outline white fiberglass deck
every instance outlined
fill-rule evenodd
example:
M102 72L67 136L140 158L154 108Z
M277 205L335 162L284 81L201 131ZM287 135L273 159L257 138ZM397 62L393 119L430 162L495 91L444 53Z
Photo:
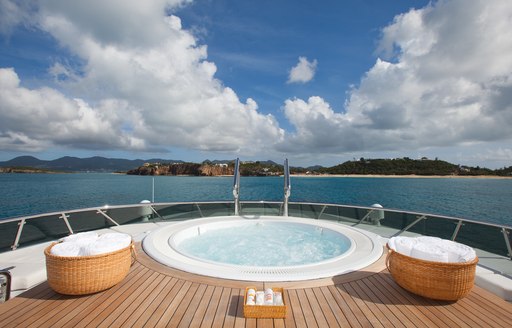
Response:
M369 232L322 220L315 220L292 217L266 216L228 216L191 220L163 227L151 232L143 241L143 248L147 254L162 264L192 273L220 278L240 280L261 281L293 281L315 279L330 277L362 269L379 259L382 254L382 242L379 236ZM313 229L320 229L348 240L349 244L341 254L312 263L295 265L274 266L250 265L240 265L216 262L185 254L177 249L177 245L185 239L192 238L213 229L233 228L246 225L277 224L275 223L293 225L297 227L309 226ZM255 245L249 247L259 247Z

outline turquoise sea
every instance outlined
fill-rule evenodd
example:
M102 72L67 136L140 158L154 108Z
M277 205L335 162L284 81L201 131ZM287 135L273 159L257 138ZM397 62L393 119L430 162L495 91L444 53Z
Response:
M388 208L444 215L508 225L512 226L512 179L476 179L430 178L384 178L352 177L291 177L292 186L291 201L318 202L366 206L378 203ZM85 173L83 174L0 174L0 219L58 211L108 205L117 205L138 203L143 200L151 200L153 177L100 173ZM232 177L182 177L158 176L154 179L154 202L162 202L232 200ZM241 177L241 200L254 200L281 201L283 197L283 177Z

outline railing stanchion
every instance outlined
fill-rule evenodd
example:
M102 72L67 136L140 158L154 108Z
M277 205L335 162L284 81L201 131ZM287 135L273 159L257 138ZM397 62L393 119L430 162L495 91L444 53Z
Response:
M284 191L283 212L283 216L288 216L288 202L291 192L290 172L289 171L288 159L285 159L284 166Z
M235 211L234 215L238 216L240 211L240 202L239 198L240 184L240 178L239 163L239 159L238 157L235 161L234 172L233 192L234 200L234 205Z
M12 250L16 250L19 245L19 242L23 228L26 223L26 221L25 219L21 219L21 220L18 224L19 228L18 228L14 243L11 247Z
M60 218L63 219L70 233L70 234L74 234L74 232L70 224L69 223L68 219L69 215L65 215L67 214L63 212L63 214L62 212Z
M502 233L503 233L506 245L507 246L509 259L511 259L512 261L512 249L509 237L509 233L510 233L504 226L502 229Z

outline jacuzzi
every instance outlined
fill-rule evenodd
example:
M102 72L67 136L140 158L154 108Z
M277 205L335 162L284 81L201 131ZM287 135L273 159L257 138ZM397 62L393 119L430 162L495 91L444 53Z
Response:
M151 257L164 265L195 274L227 279L254 281L295 281L317 279L331 277L361 269L371 264L380 258L383 250L381 238L375 234L329 221L277 216L224 216L189 220L167 225L151 232L143 241L143 249Z

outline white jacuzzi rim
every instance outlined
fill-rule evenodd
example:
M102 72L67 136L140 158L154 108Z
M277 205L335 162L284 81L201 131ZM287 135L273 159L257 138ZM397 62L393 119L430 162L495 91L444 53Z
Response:
M254 222L254 220L244 216L245 220L218 221L203 223L200 225L194 225L185 227L173 233L169 237L169 244L172 249L184 256L203 262L207 263L224 265L242 267L246 269L249 268L253 270L258 269L270 270L274 269L283 270L287 270L300 267L306 269L308 267L331 262L336 261L350 255L354 251L355 247L354 240L350 237L338 231L328 227L322 226L323 229L329 230L334 233L340 234L349 241L349 248L341 254L324 260L305 264L285 266L256 266L240 265L210 260L191 255L181 251L176 246L175 236L183 234L187 230L193 229L196 227L200 228L203 226L213 226L213 229L220 229L228 227L231 221L237 226L245 224L249 222ZM280 219L272 219L268 216L262 220L266 223L288 223L300 225L306 225L314 227L318 227L318 225L314 223L308 222L307 223L288 220L283 220L282 217L276 217Z
M226 279L252 281L295 281L325 278L359 270L375 262L381 257L383 249L380 236L363 230L330 221L293 217L254 215L256 216L225 216L191 219L177 223L169 224L153 231L143 239L142 245L145 252L151 257L160 263L173 268L192 273L207 276ZM257 220L266 221L293 222L327 228L343 234L351 240L351 249L338 257L315 263L296 266L270 267L255 267L221 263L194 258L184 255L173 249L167 242L171 235L183 229L208 223L219 222L248 221L253 221Z

